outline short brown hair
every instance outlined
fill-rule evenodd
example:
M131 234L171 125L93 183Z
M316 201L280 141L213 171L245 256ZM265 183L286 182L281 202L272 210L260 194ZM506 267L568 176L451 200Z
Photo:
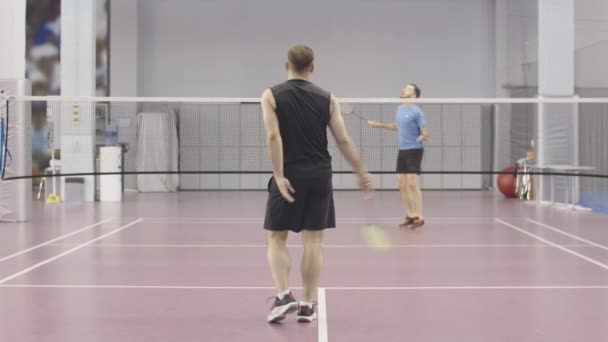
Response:
M305 45L296 45L289 49L288 56L288 60L290 64L296 72L302 72L309 68L314 61L314 53L313 49L309 46Z
M412 83L408 84L414 88L414 93L415 91L416 98L420 98L421 94L421 90L416 84Z

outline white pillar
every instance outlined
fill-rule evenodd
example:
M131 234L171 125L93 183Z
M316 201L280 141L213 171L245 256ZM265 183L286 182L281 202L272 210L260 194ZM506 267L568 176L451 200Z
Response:
M139 0L122 0L113 2L110 7L110 62L110 96L117 97L138 97L138 41L139 37L138 16ZM111 103L112 120L135 120L137 112L137 103ZM131 127L120 127L120 141L132 141L136 135L135 129ZM127 165L134 165L134 161L138 147L132 143L124 158ZM125 189L137 189L137 175L124 175Z
M0 116L7 125L6 110L7 103L2 96L29 95L31 87L29 83L25 78L26 62L25 58L26 34L26 2L22 0L1 0L0 5ZM28 105L22 102L18 103L12 100L10 108L10 120L7 133L8 150L12 156L4 165L6 169L5 173L6 177L17 176L28 176L31 172L31 135L29 131L31 124L31 114ZM11 181L0 181L0 221L29 221L31 217L32 187L31 178Z
M508 74L509 70L508 51L508 0L495 0L495 94L496 97L509 97L509 91L505 87L509 81Z
M61 7L61 66L61 96L86 97L95 96L96 92L96 0L62 0ZM61 130L61 151L62 173L90 173L94 172L95 132L95 103L90 102L66 103L62 104L60 124ZM85 179L85 192L84 197L86 201L94 201L95 197L94 188L94 177L88 175ZM61 188L65 190L65 179L63 179ZM66 196L65 191L61 191Z
M574 0L538 0L539 16L538 24L539 38L539 62L538 69L539 95L546 98L553 97L574 97L574 41L575 37L574 14ZM539 165L574 163L575 154L573 148L576 144L578 132L574 132L571 119L577 120L576 112L572 110L572 106L565 105L545 104L538 107L538 121L537 156ZM550 180L544 176L538 184L538 199L542 201L549 197L548 185Z
M26 1L22 0L0 0L0 79L25 79L25 74L26 19Z

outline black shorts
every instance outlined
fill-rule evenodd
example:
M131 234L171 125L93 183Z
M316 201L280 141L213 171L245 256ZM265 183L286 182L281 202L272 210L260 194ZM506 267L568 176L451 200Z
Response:
M398 156L397 164L397 168L396 172L399 174L420 174L421 170L421 166L423 155L424 149L409 149L407 150L400 150Z
M335 228L336 224L333 194L332 177L331 176L313 179L289 179L296 192L294 195L295 203L288 203L282 196L273 178L269 181L268 188L269 193L266 210L265 218L264 229L274 231L289 231L300 232L303 230L312 230L310 231L323 230L329 228Z

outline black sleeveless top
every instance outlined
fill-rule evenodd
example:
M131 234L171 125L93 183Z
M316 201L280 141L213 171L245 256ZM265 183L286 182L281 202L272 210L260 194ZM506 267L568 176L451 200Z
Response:
M308 81L292 79L271 88L276 104L276 109L283 145L284 171L286 177L301 178L313 178L331 176L332 172L331 163L331 157L328 151L327 129L330 119L330 112L331 94Z

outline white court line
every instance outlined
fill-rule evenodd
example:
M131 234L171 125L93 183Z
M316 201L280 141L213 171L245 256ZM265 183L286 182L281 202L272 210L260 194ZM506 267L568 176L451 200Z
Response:
M249 220L235 219L227 219L223 220L213 219L182 220L163 220L145 219L146 222L161 223L167 223L182 222L187 223L212 222L235 223L258 223L265 221L262 219ZM373 218L365 220L366 219L356 220L337 220L338 223L351 222L357 223L362 222L378 221L383 222L402 222L403 218L399 219L381 218ZM438 219L428 219L429 222L443 222L441 223L450 222L479 222L483 223L488 222L493 222L493 219L462 220ZM116 220L119 221L131 221L131 219L126 219L124 220ZM514 221L525 221L522 219L518 219Z
M47 259L23 270L0 280L0 284L3 284L9 281L34 270L51 262L83 248L95 242L103 239L111 235L121 231L134 225L142 221L143 220L139 219L105 234L94 239L88 241L55 256Z
M86 247L106 248L266 248L266 244L238 244L234 245L226 244L91 244ZM526 248L530 247L539 248L552 248L552 246L545 244L456 244L432 244L424 245L407 244L401 245L380 246L380 247L401 248L512 248ZM344 244L330 244L322 246L325 248L369 248L369 245L361 244L354 244L350 245ZM53 244L50 246L57 246L66 247L77 246L77 244ZM584 247L588 244L569 244L562 246L571 247ZM303 248L303 245L286 245L290 248Z
M157 221L151 220L145 220L145 225L170 225L172 224L187 225L261 225L265 222L262 220L251 221L243 220L221 220L217 221L205 220L192 221L184 220L174 220L176 221L162 220ZM489 224L494 223L493 219L489 220L469 220L465 221L451 220L427 220L427 225L439 225L443 226L450 225L470 225ZM350 221L338 220L337 222L338 226L345 225L357 225L372 224L397 226L401 220L370 219L372 220ZM520 220L518 222L522 222L525 220ZM127 221L119 221L123 223Z
M350 291L438 291L483 290L579 290L608 289L608 285L586 285L582 286L570 285L560 285L550 286L539 285L537 286L401 286L371 287L362 286L354 287L343 286L329 287L324 287L325 290ZM0 288L32 288L55 289L131 289L136 290L140 289L161 290L253 290L276 291L275 287L267 286L174 286L132 285L56 285L34 284L0 284ZM290 287L294 290L302 290L302 287Z
M608 251L608 247L604 245L585 239L581 237L564 231L555 227L530 219L526 219L529 221L533 223L542 227L558 233L566 236L578 241L583 242L589 245L603 249Z
M197 222L204 221L235 222L248 221L259 222L264 220L260 217L254 218L239 218L215 217L217 218L209 217L199 217L189 218L185 217L169 218L142 218L146 221L174 221ZM435 221L493 221L493 218L483 217L462 218L438 217L433 217L428 220ZM336 222L347 222L354 221L358 222L363 221L369 221L370 218L339 218ZM377 218L372 218L370 220L391 221L402 221L403 217L381 217ZM121 220L130 220L135 218L121 218Z
M325 288L318 288L318 293L317 297L318 303L317 310L318 308L318 342L328 342L328 324L327 320L326 297L326 292Z
M208 229L220 227L233 226L238 229L243 225L249 225L262 226L264 222L262 221L144 221L147 226L160 225L170 226L173 225L180 225L184 228L204 228ZM444 228L451 226L457 226L468 225L478 227L481 225L489 225L495 222L493 220L489 221L429 221L425 221L427 226L438 226ZM369 220L367 221L337 221L338 227L343 227L349 225L361 226L367 224L372 224L391 227L391 226L398 227L399 221L389 221ZM120 221L124 223L128 221Z
M405 102L419 104L510 104L514 103L537 104L552 104L556 103L565 104L594 103L603 103L608 102L608 98L574 98L570 97L562 98L466 98L432 98L427 98L406 99L400 98L339 98L340 103L350 103L367 104L371 103L392 104L401 104ZM157 103L161 102L178 103L211 103L215 104L224 103L250 103L259 104L262 99L249 97L201 97L197 98L193 97L102 97L48 96L8 96L9 100L25 101L56 102L68 101L73 102L116 102Z
M143 217L142 220L199 220L203 219L212 220L260 220L260 217L202 217ZM494 220L490 217L435 217L436 219L451 220ZM337 220L366 220L370 218L364 217L342 217ZM404 217L387 217L384 219L393 219L402 220ZM134 217L125 217L122 219L137 219Z
M358 291L399 291L403 290L408 291L424 291L429 290L433 291L438 290L556 290L579 289L608 289L608 285L588 286L576 286L571 286L422 286L400 287L325 287L326 290Z
M272 290L276 290L276 287L250 286L165 286L143 285L63 285L17 284L0 284L0 288L39 288L62 289L62 288L69 289L136 289L169 290ZM302 290L302 287L290 287L290 289L297 290Z
M69 233L47 241L37 245L15 253L4 257L0 258L0 262L8 260L37 249L51 244L55 242L77 234L87 230L111 221L113 220L110 218L85 227L76 231Z
M504 221L497 218L496 217L496 221L502 224L523 234L527 235L540 241L548 244L565 252L575 256L579 258L589 262L606 270L608 270L608 265L605 264L594 259L581 254L563 246L552 242L539 236L529 232L521 228Z

